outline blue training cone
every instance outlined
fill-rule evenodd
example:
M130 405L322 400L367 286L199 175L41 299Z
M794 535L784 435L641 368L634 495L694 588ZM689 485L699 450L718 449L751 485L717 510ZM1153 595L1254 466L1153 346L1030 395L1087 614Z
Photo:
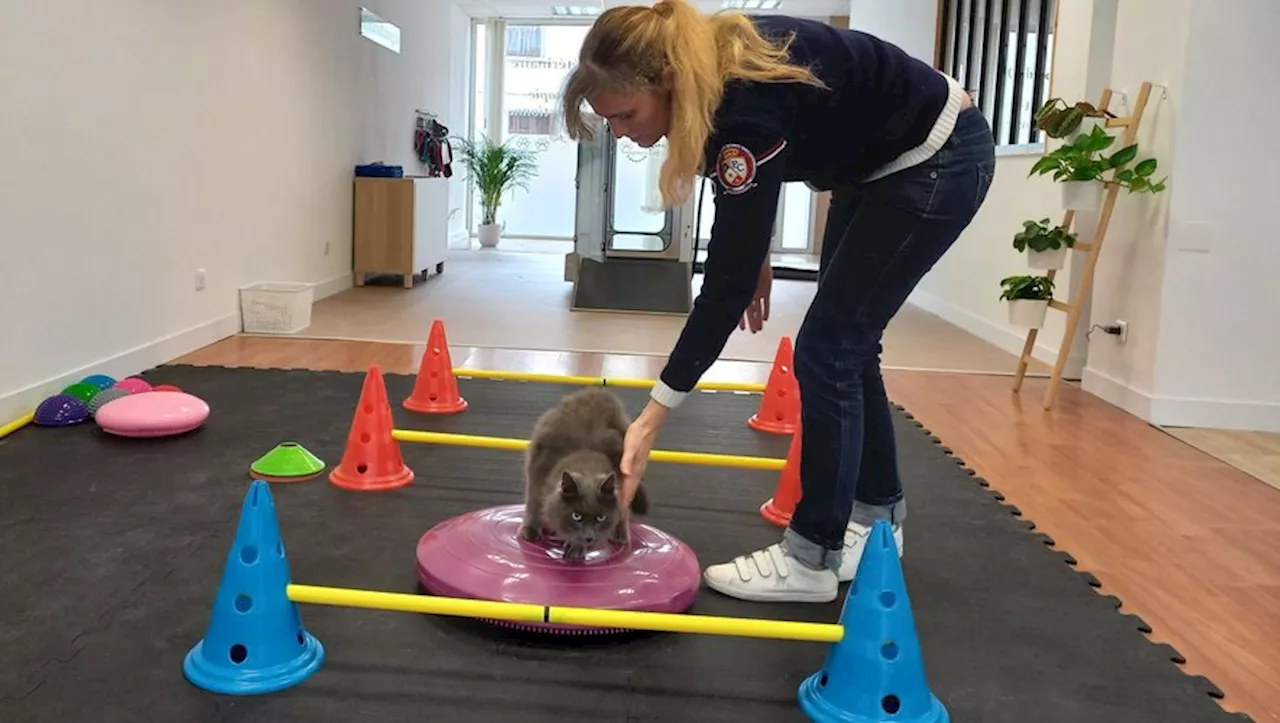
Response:
M273 498L267 483L258 479L252 483L244 501L236 537L228 555L205 637L186 655L183 671L190 683L214 693L245 695L274 692L300 683L320 668L325 655L322 644L303 628L297 604L287 599L286 588L290 581L290 572L278 525Z
M822 669L805 680L798 689L801 708L813 721L852 723L950 723L949 713L928 686L905 582L890 523L878 520L870 533L855 577L848 590L840 618L844 631L843 639L831 646Z

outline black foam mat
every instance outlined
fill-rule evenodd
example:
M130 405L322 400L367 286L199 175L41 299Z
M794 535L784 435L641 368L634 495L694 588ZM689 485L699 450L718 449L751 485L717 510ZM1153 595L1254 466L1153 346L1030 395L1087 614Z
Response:
M546 638L465 619L302 605L303 622L327 649L323 668L296 688L258 697L212 695L189 684L182 675L182 659L203 634L248 483L248 464L281 441L296 439L333 466L338 463L364 374L169 366L143 375L204 397L213 409L205 428L171 440L122 440L87 424L72 428L27 428L0 442L0 549L4 553L0 590L0 721L522 721L802 721L796 689L825 659L824 644L701 635L638 633L615 637ZM903 564L931 687L957 721L1066 723L1215 722L1245 719L1220 710L1212 683L1181 671L1176 650L1148 641L1142 620L1118 610L1118 602L988 488L906 413L895 416L909 511ZM387 493L352 493L318 480L272 487L295 582L416 593L413 545L429 527L456 514L521 500L521 456L516 452L406 444L402 452L418 477L410 487ZM648 522L686 541L706 566L775 542L781 532L756 511L773 490L778 473L651 463L647 480L654 506ZM470 409L458 417L417 416L400 408L413 377L386 376L397 427L526 438L535 418L573 387L515 382L461 380ZM745 426L760 397L722 392L694 394L671 419L659 448L785 457L787 440ZM842 600L826 605L743 603L704 589L692 613L835 622ZM617 390L634 413L644 402L645 390Z
M590 259L582 259L577 271L577 280L573 288L572 310L637 312L682 315L690 311L693 298L690 264L669 260L615 257L603 263Z

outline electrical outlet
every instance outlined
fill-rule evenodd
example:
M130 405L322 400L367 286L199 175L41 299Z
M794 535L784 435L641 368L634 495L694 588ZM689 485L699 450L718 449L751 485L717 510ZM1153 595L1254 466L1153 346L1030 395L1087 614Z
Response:
M197 269L195 275L195 289L198 291L204 290L206 283L206 269Z
M1118 336L1121 344L1127 342L1127 336L1128 326L1127 321L1121 320L1117 320L1108 324L1095 326L1105 333Z

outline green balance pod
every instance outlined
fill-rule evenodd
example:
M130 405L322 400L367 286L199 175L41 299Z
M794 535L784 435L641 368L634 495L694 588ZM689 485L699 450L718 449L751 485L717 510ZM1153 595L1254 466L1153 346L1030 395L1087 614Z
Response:
M76 397L87 405L100 393L101 388L93 384L82 382L78 382L65 387L61 393Z

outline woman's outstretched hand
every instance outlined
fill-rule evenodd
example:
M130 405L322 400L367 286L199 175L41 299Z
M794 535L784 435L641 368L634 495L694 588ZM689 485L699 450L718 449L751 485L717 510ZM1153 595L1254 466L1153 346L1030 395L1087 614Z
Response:
M749 326L751 333L758 333L762 328L764 323L769 317L772 270L770 259L767 258L760 271L757 286L753 297L744 314L743 318L739 320L739 330L746 330Z
M625 436L620 469L622 473L623 491L623 504L629 506L646 471L649 455L659 432L669 410L651 399L648 404L636 420L630 424Z

